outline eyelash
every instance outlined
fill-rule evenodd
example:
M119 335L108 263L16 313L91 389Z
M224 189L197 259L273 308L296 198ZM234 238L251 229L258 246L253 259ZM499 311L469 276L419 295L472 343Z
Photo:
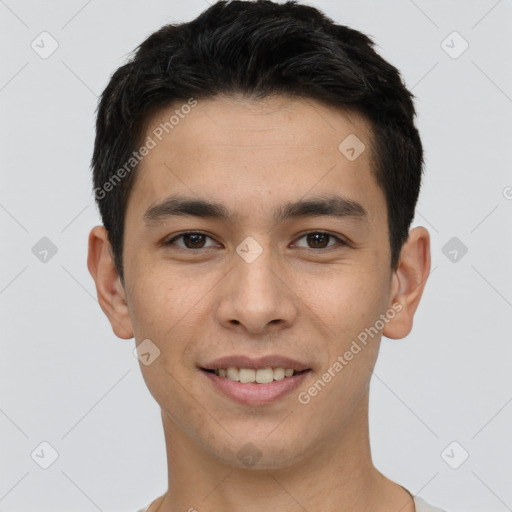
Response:
M213 239L211 236L206 234L199 231L187 231L175 236L172 238L164 242L163 245L168 246L174 245L175 241L187 235L201 235L205 237ZM318 234L325 235L338 241L339 245L344 246L349 245L337 236L329 232L321 231L311 231L301 235L297 240L299 240L309 235L314 234ZM324 251L335 246L335 244L322 248L304 248L316 252L320 251ZM182 249L189 251L199 251L203 249L208 249L208 247L204 248L192 249L186 247L176 246Z

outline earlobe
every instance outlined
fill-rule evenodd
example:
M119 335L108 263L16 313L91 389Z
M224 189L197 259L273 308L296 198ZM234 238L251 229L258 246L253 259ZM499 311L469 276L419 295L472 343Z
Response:
M421 226L410 230L408 238L401 251L399 264L392 279L390 302L389 307L398 303L402 306L400 311L388 322L383 330L383 335L392 339L401 339L408 335L412 329L414 315L419 304L430 270L431 263L430 246L430 236L427 229Z
M120 278L114 263L111 252L111 247L106 229L102 226L95 226L91 231L89 235L87 264L89 271L95 282L98 300L103 311L110 321L113 330L117 337L124 339L129 339L133 337L133 329L127 304L125 291L121 283Z

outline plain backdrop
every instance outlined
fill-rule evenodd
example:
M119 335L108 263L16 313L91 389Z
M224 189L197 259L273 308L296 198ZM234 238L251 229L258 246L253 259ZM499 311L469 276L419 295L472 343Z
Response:
M166 458L159 408L147 390L133 352L135 341L117 339L96 300L95 288L86 266L88 232L100 219L93 199L90 167L97 100L112 74L138 44L163 24L190 20L207 7L206 0L103 0L74 0L62 1L0 0L0 139L1 143L0 222L2 246L0 272L0 512L134 511L166 491ZM450 1L402 0L360 1L310 0L332 18L371 36L380 54L398 68L416 98L417 122L425 148L426 172L414 225L423 225L431 232L432 268L411 334L403 340L384 339L371 386L370 431L374 463L384 474L430 502L451 512L512 511L512 375L511 370L512 348L512 127L512 4L511 0ZM40 246L49 251L41 262Z

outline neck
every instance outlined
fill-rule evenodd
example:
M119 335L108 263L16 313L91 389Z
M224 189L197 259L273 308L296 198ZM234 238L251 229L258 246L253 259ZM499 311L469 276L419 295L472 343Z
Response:
M349 423L337 431L333 437L310 448L287 464L263 469L247 468L226 464L192 439L163 411L162 416L167 450L168 474L168 490L154 510L160 512L239 512L255 512L279 510L283 512L302 512L306 510L321 510L327 512L365 512L369 510L377 512L414 512L414 504L407 491L381 474L373 465L371 458L368 428L368 399L367 396L354 412Z

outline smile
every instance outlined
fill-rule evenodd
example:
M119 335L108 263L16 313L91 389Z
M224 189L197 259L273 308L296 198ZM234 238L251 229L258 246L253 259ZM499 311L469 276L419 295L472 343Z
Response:
M232 381L244 383L252 383L265 384L291 377L295 374L301 373L295 371L292 369L286 369L281 367L273 368L270 367L261 369L257 369L231 367L227 368L221 368L213 370L206 370L214 373L215 375L226 378Z
M221 396L243 405L250 406L260 406L272 403L284 398L301 385L310 373L311 369L296 371L291 369L275 368L250 369L244 368L229 367L225 369L220 368L216 370L201 368L200 374L205 376L207 386ZM282 375L286 373L290 376Z

